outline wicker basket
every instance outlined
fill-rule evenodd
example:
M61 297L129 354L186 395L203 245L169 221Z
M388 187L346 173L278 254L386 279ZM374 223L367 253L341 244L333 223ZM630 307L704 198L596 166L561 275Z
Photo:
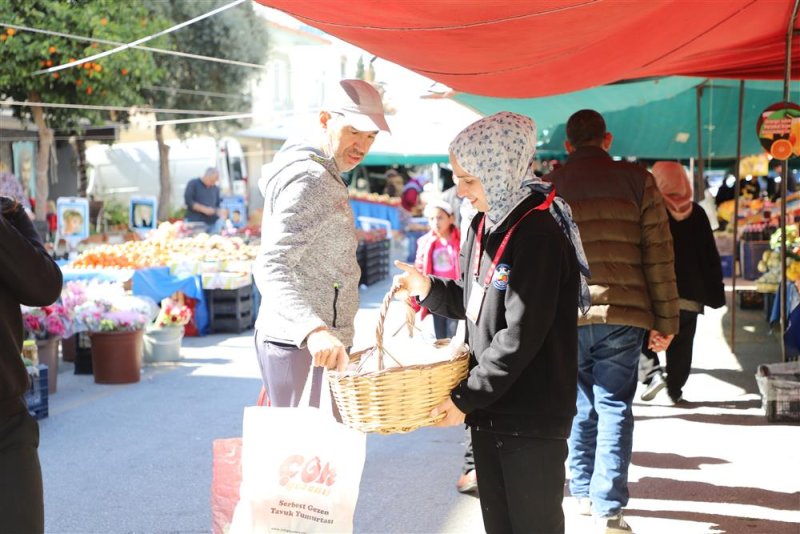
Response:
M349 361L359 363L359 370L369 358L378 358L378 370L362 374L350 372L329 372L328 376L332 394L345 424L360 431L384 434L403 433L436 423L443 415L437 418L430 418L431 410L447 399L452 389L467 376L469 355L466 350L454 355L452 359L423 365L403 366L397 358L386 351L383 345L384 324L387 311L396 290L392 290L386 295L382 304L376 335L376 345L370 349L352 354ZM410 336L413 334L414 311L409 308L406 318ZM401 366L388 368L384 367L384 356L388 356Z

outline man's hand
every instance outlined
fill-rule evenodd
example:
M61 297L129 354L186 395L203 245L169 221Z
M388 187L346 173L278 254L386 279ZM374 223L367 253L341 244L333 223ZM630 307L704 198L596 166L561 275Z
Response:
M313 366L323 366L329 369L334 369L338 371L344 371L349 361L344 345L325 327L320 327L309 334L307 338L307 344L309 351L313 357Z
M445 415L443 419L434 425L440 427L453 426L463 424L465 420L465 413L459 410L449 397L445 401L432 410L430 415L433 419L444 413Z
M395 260L394 265L404 271L403 273L394 277L393 282L393 287L398 287L402 290L396 294L396 298L403 300L409 297L413 297L417 296L423 298L427 296L430 291L431 285L430 278L420 272L412 265Z
M648 348L655 352L661 352L667 350L667 349L674 337L674 334L666 335L661 333L656 330L651 330L649 334Z

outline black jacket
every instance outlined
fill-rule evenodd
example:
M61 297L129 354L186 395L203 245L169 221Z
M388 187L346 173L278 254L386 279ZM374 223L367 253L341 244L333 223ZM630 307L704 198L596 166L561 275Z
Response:
M13 415L27 409L23 396L29 385L29 379L21 357L23 331L20 304L31 306L43 306L51 304L58 298L62 285L62 275L59 268L45 250L26 213L20 208L12 214L0 216L0 318L0 404L0 417ZM0 197L0 211L9 205L8 197Z
M532 212L519 225L509 242L485 296L477 325L467 320L467 339L471 352L469 376L452 391L451 398L458 408L467 414L466 424L499 433L562 439L568 437L576 409L577 355L577 323L579 272L574 249L552 216L545 210ZM461 252L461 281L432 278L431 292L421 303L435 313L463 320L473 285L473 261L476 230L481 217L480 213L473 221ZM479 278L482 283L496 251L509 228L527 211L544 200L543 195L535 194L525 200L484 239ZM499 271L508 273L507 286L496 276Z
M695 202L689 218L677 222L670 214L669 221L675 255L675 271L680 298L695 301L713 308L718 308L726 304L725 297L721 262L709 221L702 207Z

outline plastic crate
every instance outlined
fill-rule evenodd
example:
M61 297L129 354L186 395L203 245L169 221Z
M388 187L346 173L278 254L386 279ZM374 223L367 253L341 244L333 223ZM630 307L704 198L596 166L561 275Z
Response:
M93 368L91 350L91 339L87 332L81 332L76 335L76 348L74 366L74 374L79 375L93 375Z
M253 293L252 284L244 287L229 290L219 289L206 290L206 294L209 316L209 331L214 332L228 332L233 331L239 333L250 328L253 323L253 312L252 299Z
M745 310L761 310L764 306L764 294L756 291L737 291L739 299L739 308Z
M770 249L770 245L769 241L742 241L740 244L740 255L741 277L745 280L756 280L763 274L758 271L757 266L764 252Z
M25 398L29 413L38 420L48 417L49 398L48 393L48 366L40 364L35 367L28 367L28 372L30 379L31 385L29 389L25 394Z
M792 362L760 365L757 370L756 379L762 398L762 405L768 422L781 422L800 423L800 362Z
M723 277L731 278L733 274L733 255L720 255Z

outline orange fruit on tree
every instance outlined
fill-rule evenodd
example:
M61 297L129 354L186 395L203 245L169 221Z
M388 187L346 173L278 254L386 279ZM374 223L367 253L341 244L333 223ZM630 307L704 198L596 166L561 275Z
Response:
M94 71L99 72L103 71L102 70L102 66L100 64L94 63L93 67Z
M122 75L127 75L129 71L127 70L129 69L123 68L121 71Z
M8 37L6 34L1 34L0 37L0 41L6 41Z
M774 158L781 160L785 160L789 158L792 154L793 147L790 141L786 139L778 139L774 140L770 148L770 152Z
M55 46L50 46L48 49L48 50L50 54L54 54L57 50Z
M52 77L56 79L58 79L60 75L58 75L60 74L56 72L52 74Z
M75 83L77 87L78 86L81 86L83 82L83 80L81 79L77 79Z
M100 19L100 24L106 26L108 22L108 19L105 17L104 17Z
M90 86L89 85L86 89L86 94L91 95L93 92L93 88Z
M46 66L48 67L52 67L53 65L53 61L51 60L47 60L45 63Z
M8 36L12 36L15 35L16 31L14 28L8 28L7 31Z

